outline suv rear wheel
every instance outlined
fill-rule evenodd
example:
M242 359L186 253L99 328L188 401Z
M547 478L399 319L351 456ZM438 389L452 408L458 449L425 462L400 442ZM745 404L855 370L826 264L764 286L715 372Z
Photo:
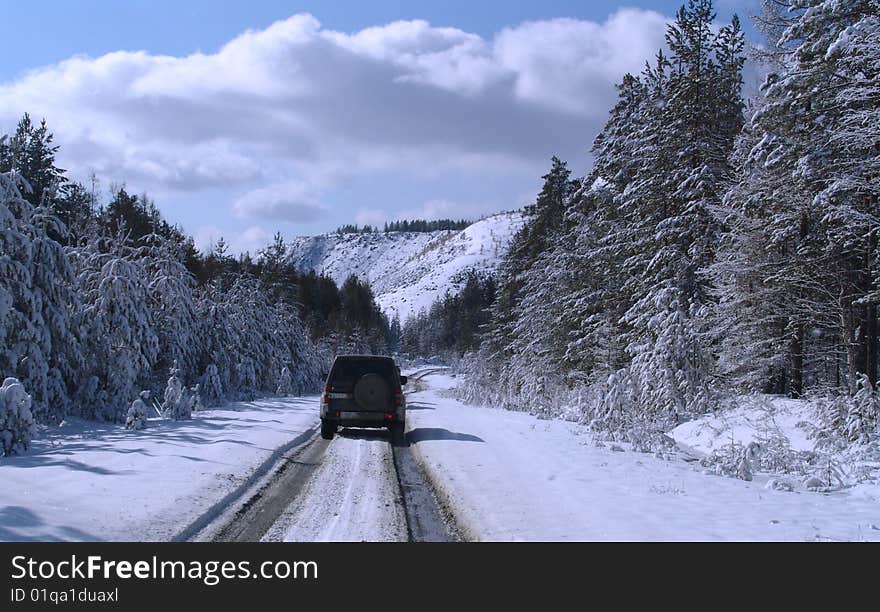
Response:
M323 439L328 440L332 440L337 431L337 424L334 422L325 419L321 419L321 435Z
M392 444L397 445L402 445L405 440L405 423L401 421L394 421L390 427Z

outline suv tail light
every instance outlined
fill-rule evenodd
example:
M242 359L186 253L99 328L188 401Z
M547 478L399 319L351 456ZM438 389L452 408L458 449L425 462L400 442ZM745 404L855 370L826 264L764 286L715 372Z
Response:
M403 406L403 399L402 388L398 387L394 389L394 400L395 406Z

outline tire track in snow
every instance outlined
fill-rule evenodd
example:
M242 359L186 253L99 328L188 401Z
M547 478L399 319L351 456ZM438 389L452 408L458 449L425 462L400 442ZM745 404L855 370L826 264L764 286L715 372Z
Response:
M246 501L233 517L212 539L216 541L259 541L263 536L278 520L291 503L291 496L295 496L304 486L321 463L328 446L327 441L316 439L291 456L286 458L285 462L276 472L271 480Z
M318 541L331 541L335 534L339 533L338 527L341 517L345 515L351 517L354 509L353 505L357 503L353 498L355 487L357 480L356 476L360 470L362 459L364 452L363 444L356 444L353 461L350 467L350 473L342 500L332 519L321 532L321 536Z
M218 541L352 541L454 541L462 539L454 517L445 504L438 503L438 497L408 442L392 447L388 430L345 429L331 442L315 439L295 451L275 472L211 538ZM418 381L424 376L444 368L427 368L412 375L411 380Z
M268 540L305 541L407 541L408 535L402 497L394 476L391 454L386 431L345 429L331 442L322 464L299 497L266 536Z
M273 452L244 482L213 505L204 513L170 539L173 541L186 541L196 539L198 535L207 529L227 511L243 499L247 499L245 507L253 501L253 497L246 497L253 488L275 468L276 472L272 475L270 484L278 479L278 475L284 468L286 463L313 445L316 441L308 442L317 435L318 426L314 426ZM284 463L280 467L276 467L282 459ZM242 513L243 509L236 513Z
M435 488L416 459L407 441L405 445L393 448L394 467L404 504L407 522L408 540L414 542L440 542L457 541L463 539L454 517L447 506L439 503Z

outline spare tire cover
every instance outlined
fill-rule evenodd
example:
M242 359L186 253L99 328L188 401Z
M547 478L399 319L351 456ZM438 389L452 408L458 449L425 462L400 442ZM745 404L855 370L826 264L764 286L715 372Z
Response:
M355 403L363 410L376 411L384 410L391 404L390 387L381 375L373 373L369 373L362 376L355 384L353 391Z

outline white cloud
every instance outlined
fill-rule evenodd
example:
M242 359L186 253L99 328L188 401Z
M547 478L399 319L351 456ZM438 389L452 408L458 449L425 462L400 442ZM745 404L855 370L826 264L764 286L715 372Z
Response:
M494 60L490 45L480 37L454 28L436 28L421 20L394 22L385 26L368 28L353 35L330 33L329 37L340 46L384 62L401 67L405 72L396 78L396 82L410 82L427 84L451 91L473 95L510 74Z
M312 15L296 15L260 31L245 32L214 53L174 57L119 51L96 58L78 57L35 70L14 81L0 85L0 131L10 130L23 111L47 118L61 148L60 163L79 179L94 171L107 182L127 182L135 188L164 193L222 189L231 194L225 204L236 217L292 221L316 220L327 207L321 201L346 181L383 171L414 177L457 174L505 176L540 175L552 154L584 156L615 98L614 85L626 71L638 72L663 42L665 17L650 11L623 8L602 23L565 19L531 22L504 29L491 40L454 28L437 28L423 21L395 22L349 34L326 30ZM350 201L350 219L363 206Z
M311 186L301 181L294 180L270 185L265 187L252 190L237 199L233 205L233 213L240 218L261 218L293 222L311 222L316 220L326 211L318 202L318 197Z
M605 117L608 110L608 86L619 81L626 72L640 72L646 60L650 59L664 43L666 18L658 13L636 9L621 9L603 23L563 19L527 23L503 30L496 39L494 52L499 63L516 75L515 93L519 98L574 113Z
M476 221L481 217L497 211L497 207L489 203L471 203L459 202L443 199L433 199L423 203L420 207L400 211L395 217L400 220L410 220L423 219L427 220L450 219L457 220L462 219Z
M366 225L381 226L388 218L387 214L384 210L376 209L359 209L354 217L355 223L359 225Z
M206 253L211 251L221 237L225 239L223 230L216 226L212 225L204 225L196 228L193 234L194 241L197 249Z
M256 253L267 246L271 242L272 234L261 226L250 226L241 231L225 232L215 225L204 225L196 228L194 232L194 239L196 247L203 252L209 252L221 237L228 244L230 255L237 255L244 252Z
M238 253L246 252L255 253L261 249L266 247L271 241L271 234L263 228L258 226L253 226L246 229L239 234L233 236L230 243L232 251Z

